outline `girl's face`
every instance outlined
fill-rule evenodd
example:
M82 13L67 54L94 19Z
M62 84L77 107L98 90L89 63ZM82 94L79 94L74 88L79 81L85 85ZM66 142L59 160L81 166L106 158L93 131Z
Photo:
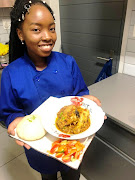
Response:
M24 22L22 24L21 29L17 29L17 31L19 39L25 41L25 42L27 49L28 54L32 60L33 61L37 61L41 60L45 57L49 56L55 44L56 39L55 24L54 20L50 12L47 8L42 5L38 4L34 5L32 5L30 9L29 13L30 14L26 13Z

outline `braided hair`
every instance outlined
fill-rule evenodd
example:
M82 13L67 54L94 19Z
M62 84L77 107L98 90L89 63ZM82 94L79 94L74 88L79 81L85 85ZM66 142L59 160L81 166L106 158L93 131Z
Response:
M28 11L29 14L29 10L31 6L31 5L38 4L40 4L44 6L49 10L52 15L54 20L55 20L54 14L52 10L49 5L45 2L41 0L16 0L13 8L10 14L11 22L10 36L9 45L9 63L10 63L16 59L24 55L24 51L26 50L26 45L21 43L20 39L18 37L17 32L17 28L21 28L21 26L24 20L25 16L25 15Z

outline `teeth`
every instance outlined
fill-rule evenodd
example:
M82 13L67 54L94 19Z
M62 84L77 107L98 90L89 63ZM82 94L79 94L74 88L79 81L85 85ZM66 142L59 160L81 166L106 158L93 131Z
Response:
M52 48L52 44L48 44L50 45L40 45L39 48L43 51L50 51Z
M52 45L44 45L42 46L50 47Z

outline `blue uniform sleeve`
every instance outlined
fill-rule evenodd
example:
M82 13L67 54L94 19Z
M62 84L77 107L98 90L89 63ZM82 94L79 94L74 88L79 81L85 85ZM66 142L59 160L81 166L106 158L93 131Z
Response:
M24 114L22 107L21 109L20 104L18 101L14 91L12 87L12 84L11 84L9 72L8 72L5 67L5 69L3 71L1 79L1 83L0 100L0 121L4 121L7 127L8 127L9 124L17 117L21 117L25 116L25 112Z
M84 95L88 95L89 93L89 91L85 83L79 68L75 60L72 56L70 56L72 59L72 64L73 62L72 67L72 73L74 84L74 95L82 96Z

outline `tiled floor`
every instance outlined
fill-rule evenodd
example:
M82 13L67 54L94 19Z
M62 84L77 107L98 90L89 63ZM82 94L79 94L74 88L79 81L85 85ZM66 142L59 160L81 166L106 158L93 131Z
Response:
M41 180L40 174L31 168L28 163L25 156L24 152L23 147L18 146L13 139L8 136L7 131L6 129L0 126L0 180ZM86 180L82 175L81 176L80 180ZM58 174L58 180L61 180L60 174Z

